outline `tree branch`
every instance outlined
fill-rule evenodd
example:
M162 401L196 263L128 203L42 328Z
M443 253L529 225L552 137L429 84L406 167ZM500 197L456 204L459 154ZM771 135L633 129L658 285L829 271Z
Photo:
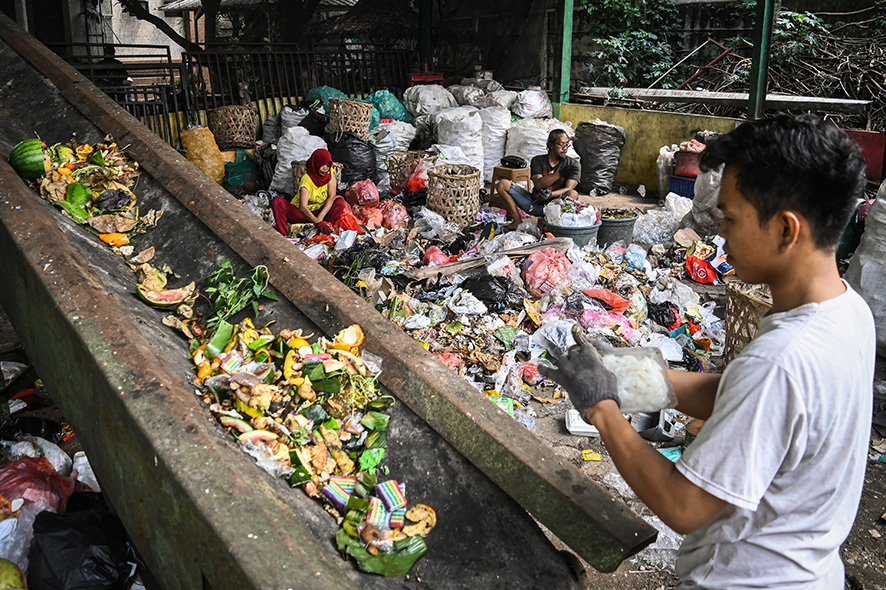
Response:
M151 23L178 45L187 51L196 52L202 51L199 45L189 41L173 29L165 20L158 16L153 14L146 10L138 0L116 0L134 16L139 19Z

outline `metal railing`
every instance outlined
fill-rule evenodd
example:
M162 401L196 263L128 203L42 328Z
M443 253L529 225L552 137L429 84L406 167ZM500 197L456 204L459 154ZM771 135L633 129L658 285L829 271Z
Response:
M49 44L50 48L93 82L110 97L171 145L176 146L181 130L198 119L192 109L192 86L187 82L185 65L180 62L172 62L170 48L164 45L67 43L69 44ZM105 53L107 47L113 47L118 55Z
M353 97L363 97L377 90L386 88L396 92L406 87L408 75L414 60L412 51L355 45L299 51L295 46L277 45L241 45L230 49L209 49L204 52L187 52L183 54L194 89L195 104L198 111L234 104L241 104L245 92L258 109L268 114L275 114L283 105L294 104L303 99L310 89L319 86L332 86Z

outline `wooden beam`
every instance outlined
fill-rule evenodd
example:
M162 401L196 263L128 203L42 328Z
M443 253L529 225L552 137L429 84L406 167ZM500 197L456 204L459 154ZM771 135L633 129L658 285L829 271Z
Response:
M652 102L702 103L710 105L747 106L749 99L749 93L718 92L631 88L583 87L580 95L604 98L629 98ZM864 100L786 95L770 93L766 95L765 106L772 109L815 110L851 113L864 113L872 101Z

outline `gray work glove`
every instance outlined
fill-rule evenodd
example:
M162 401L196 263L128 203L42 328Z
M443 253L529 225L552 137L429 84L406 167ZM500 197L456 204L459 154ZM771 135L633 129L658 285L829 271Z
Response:
M600 354L594 346L585 340L580 330L573 329L573 335L578 343L569 349L566 355L558 359L557 369L539 364L539 373L557 382L568 392L571 401L584 420L588 410L601 401L608 399L614 400L621 407L621 402L617 393L618 389L616 376L604 366Z

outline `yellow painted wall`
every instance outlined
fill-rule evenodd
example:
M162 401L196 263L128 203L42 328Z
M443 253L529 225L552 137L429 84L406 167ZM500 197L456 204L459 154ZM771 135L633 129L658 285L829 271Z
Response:
M571 122L574 130L580 122L599 119L626 129L626 140L619 167L616 182L631 187L643 184L650 191L658 191L656 160L661 147L692 139L697 131L706 130L724 133L735 128L737 119L600 106L573 104L560 104L560 120Z

